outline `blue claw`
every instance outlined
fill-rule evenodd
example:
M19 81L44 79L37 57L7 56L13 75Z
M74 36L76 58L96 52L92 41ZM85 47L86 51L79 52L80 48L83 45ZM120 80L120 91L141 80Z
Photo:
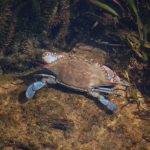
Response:
M99 99L102 104L104 105L110 110L114 112L117 108L117 106L102 96L100 95Z
M35 96L36 91L33 90L33 85L31 85L27 88L26 93L26 97L29 99L33 98L34 94Z
M36 91L40 89L46 85L46 82L44 81L38 81L34 83L29 86L26 91L26 97L29 99L33 98L34 94L35 96Z

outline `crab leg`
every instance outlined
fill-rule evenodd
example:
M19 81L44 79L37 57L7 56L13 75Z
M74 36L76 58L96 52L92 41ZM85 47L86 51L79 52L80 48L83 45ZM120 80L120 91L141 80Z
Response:
M51 75L43 74L36 74L33 76L36 76L47 77L55 79L55 76Z
M104 97L105 96L99 95L98 100L110 110L114 112L116 110L117 106Z
M116 109L117 108L115 104L114 104L104 97L97 92L92 92L94 91L90 92L90 96L91 95L94 97L98 98L98 100L110 110L114 112Z
M91 91L97 92L101 92L111 94L120 95L114 91L113 88L105 87L98 87L94 89Z
M130 85L128 82L124 81L120 82L116 82L116 84L118 84L122 85L126 87L129 87Z
M37 91L44 87L47 83L50 84L56 84L55 77L50 75L49 74L49 78L44 78L40 81L35 82L28 87L26 91L26 97L29 99L33 98L34 94L35 96L36 91Z

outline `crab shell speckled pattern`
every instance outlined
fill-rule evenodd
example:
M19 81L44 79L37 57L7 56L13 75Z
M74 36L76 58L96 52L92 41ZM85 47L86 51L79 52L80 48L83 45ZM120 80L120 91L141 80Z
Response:
M106 66L98 63L92 62L91 62L88 60L84 60L74 55L71 55L67 53L57 53L47 52L43 54L43 58L46 63L49 63L43 67L49 70L56 75L57 79L61 82L70 86L78 88L85 89L101 86L112 86L120 82L120 78L116 75L116 73ZM55 59L55 61L52 60ZM49 57L52 56L54 57Z

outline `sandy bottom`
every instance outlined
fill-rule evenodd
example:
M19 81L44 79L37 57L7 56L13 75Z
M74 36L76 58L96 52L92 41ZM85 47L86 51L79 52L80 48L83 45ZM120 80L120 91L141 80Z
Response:
M64 88L52 87L47 87L42 89L38 92L33 100L27 101L24 96L24 92L27 86L23 80L6 76L1 77L0 92L0 149L5 150L54 150L52 149L61 150L128 150L148 150L149 143L149 129L148 120L139 118L136 114L138 111L136 104L129 104L122 108L123 105L126 100L118 97L113 97L110 99L118 105L117 111L113 114L108 113L104 107L95 100L80 93L75 93Z

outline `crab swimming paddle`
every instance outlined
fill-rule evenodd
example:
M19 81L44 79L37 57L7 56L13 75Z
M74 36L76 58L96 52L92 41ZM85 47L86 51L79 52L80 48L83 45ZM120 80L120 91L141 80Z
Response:
M99 101L110 110L113 112L117 109L116 105L111 102L105 98L103 97L105 96L100 95L99 97Z

